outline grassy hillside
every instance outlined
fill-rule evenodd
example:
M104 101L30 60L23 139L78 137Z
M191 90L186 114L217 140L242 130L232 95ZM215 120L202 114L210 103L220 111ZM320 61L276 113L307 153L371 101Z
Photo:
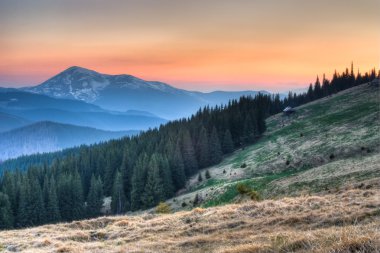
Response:
M370 83L362 85L296 108L297 112L289 117L281 114L270 117L267 121L268 130L258 143L237 151L226 159L219 165L209 168L211 179L198 182L198 175L194 176L189 182L184 194L168 201L175 209L181 209L184 202L188 209L192 206L191 202L197 193L203 200L202 206L207 207L234 202L239 195L236 189L236 184L243 182L259 192L265 198L271 198L283 196L293 196L309 193L335 190L343 185L372 178L380 177L380 110L379 87ZM204 179L204 171L201 173Z
M256 144L237 151L225 158L221 164L208 168L212 178L198 182L198 174L188 182L187 187L174 198L167 201L176 214L157 215L154 210L141 213L132 213L127 216L107 217L90 220L42 226L35 228L0 232L0 251L45 252L188 252L196 253L207 252L223 253L284 252L380 252L380 153L380 111L379 86L365 84L297 108L297 112L292 116L275 115L267 120L268 130ZM240 195L235 187L240 182L256 190L265 200L257 202ZM197 193L202 201L195 209L192 202ZM201 173L204 178L205 169Z
M231 205L206 209L196 208L191 211L185 211L167 215L145 214L134 216L107 217L84 221L54 225L47 225L29 229L6 231L0 232L0 251L13 252L75 252L156 253L185 252L198 253L218 253L291 252L379 252L380 248L379 215L380 201L379 197L380 191L379 181L372 181L363 185L359 184L354 185L349 189L344 189L334 194L329 194L322 196L303 196L299 197Z

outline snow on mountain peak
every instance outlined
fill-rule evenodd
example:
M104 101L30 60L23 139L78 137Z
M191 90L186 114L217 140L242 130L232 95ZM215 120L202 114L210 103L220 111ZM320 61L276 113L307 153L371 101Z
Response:
M101 96L101 92L107 88L129 90L137 90L141 89L146 90L155 90L164 92L177 93L179 90L166 84L158 82L151 82L140 79L131 75L114 75L102 74L92 70L76 66L72 66L37 86L26 89L31 92L40 93L61 98L79 99L88 102L93 102Z

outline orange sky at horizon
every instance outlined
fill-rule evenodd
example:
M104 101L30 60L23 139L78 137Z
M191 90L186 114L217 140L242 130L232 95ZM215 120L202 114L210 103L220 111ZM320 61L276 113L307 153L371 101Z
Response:
M245 89L279 91L304 87L324 73L330 78L335 68L341 73L353 60L355 68L366 71L375 67L379 70L380 54L380 15L376 14L380 7L380 1L374 0L356 1L352 0L331 2L326 0L315 2L297 0L269 1L224 0L192 1L144 0L140 1L94 0L90 6L86 0L77 1L69 0L64 1L38 0L29 3L21 0L4 0L0 4L0 86L15 87L38 84L69 67L74 65L109 74L129 74L148 80L163 81L180 88L205 91L218 90L241 90Z

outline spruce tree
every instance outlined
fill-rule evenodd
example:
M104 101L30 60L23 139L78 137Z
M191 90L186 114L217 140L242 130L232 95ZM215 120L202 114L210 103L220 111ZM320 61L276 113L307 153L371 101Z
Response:
M10 201L9 200L8 195L4 194L5 193L0 192L0 230L4 229L8 229L13 227L13 225L14 219Z
M208 179L212 178L211 177L211 175L209 171L210 170L206 170L205 174L205 178Z
M108 196L112 193L112 189L113 181L115 177L116 170L121 166L119 165L117 160L116 153L112 150L107 153L106 161L106 165L104 179L104 191L107 196Z
M171 171L169 162L166 156L160 155L158 155L157 160L158 158L159 170L160 178L162 179L163 191L164 198L169 198L173 195L175 190L172 178L172 171Z
M17 175L16 173L12 173L9 171L5 171L2 177L2 192L7 195L11 206L13 217L16 217L18 208L18 198L19 186L16 185Z
M30 189L31 191L29 195L28 206L30 213L30 217L32 225L39 225L44 223L46 217L44 204L42 191L38 179L32 179L30 182Z
M199 136L198 138L197 149L198 163L200 168L202 168L207 167L210 163L210 154L208 137L207 130L202 126L200 130Z
M196 158L194 149L190 134L188 130L185 130L182 137L182 150L183 160L185 168L185 172L187 176L191 175L197 171L198 169L198 164Z
M142 197L142 201L145 208L148 208L154 206L162 200L163 200L165 196L163 183L159 171L159 167L156 155L153 155L149 164L148 170L147 173L147 179L146 183Z
M231 133L228 128L225 132L223 140L222 148L224 153L227 154L233 152L234 148L234 144L232 138Z
M321 84L319 80L319 79L318 75L314 86L314 95L315 99L321 98L322 97L322 93Z
M46 203L46 222L49 223L54 223L60 221L61 217L60 215L58 201L56 189L56 185L53 175L49 181L48 191Z
M244 123L243 133L244 143L246 143L247 144L252 142L255 134L255 129L253 124L252 117L249 115L247 115L247 116Z
M194 198L193 203L193 207L194 207L198 206L200 202L200 198L198 194L199 193L197 193Z
M215 164L219 163L222 159L222 155L223 155L221 148L221 146L216 128L214 127L212 131L209 144L210 156L210 160L211 164Z
M173 183L176 190L180 189L185 186L186 181L186 177L185 172L184 165L181 152L179 143L177 143L176 147L172 156L171 163L170 165L172 169L172 175Z
M307 93L307 101L309 101L309 102L314 100L314 93L312 84L310 83Z
M128 206L127 199L124 192L122 176L120 172L121 171L117 171L115 177L113 185L112 197L111 206L112 212L115 214L122 214L126 212Z
M132 164L134 160L135 162L135 152L131 151L131 150L126 144L126 147L124 147L124 152L122 162L121 161L120 171L122 175L123 181L123 186L127 199L129 198L131 190L131 181L133 170L133 166Z
M17 214L17 227L21 227L33 225L31 222L31 218L29 203L30 186L28 178L24 177L26 178L23 178L20 186L19 199L18 209Z
M103 186L102 182L100 178L96 179L94 175L93 176L92 174L90 187L87 199L86 213L88 217L96 217L100 215L101 214L101 210L103 203Z
M49 179L47 173L44 178L42 190L43 194L43 199L45 204L45 208L48 200L49 190Z
M72 214L72 194L73 194L71 186L72 176L69 174L64 173L59 176L57 182L57 194L59 202L59 210L61 217L63 221L70 221L73 219Z
M140 209L142 206L141 196L142 196L144 189L146 177L146 169L148 161L147 156L146 154L142 154L138 159L134 167L133 172L131 186L131 210L135 211L136 210Z
M85 216L84 207L84 200L82 184L81 179L79 173L75 171L72 178L71 185L71 196L72 214L71 219L76 220L83 218Z
M198 176L198 182L202 182L203 180L201 173L199 173Z

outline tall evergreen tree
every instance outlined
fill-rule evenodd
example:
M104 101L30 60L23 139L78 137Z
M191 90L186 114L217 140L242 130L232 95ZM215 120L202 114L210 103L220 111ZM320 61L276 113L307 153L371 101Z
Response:
M232 139L231 132L227 129L224 134L222 148L223 152L226 154L233 152L234 148L234 144Z
M17 215L17 226L20 227L28 226L33 225L31 222L31 215L29 209L30 209L29 205L29 201L30 197L29 198L30 190L30 186L29 181L27 177L24 177L20 186L19 201Z
M172 171L171 171L169 162L166 156L158 155L159 171L160 176L162 180L163 187L164 199L169 198L172 196L173 196L175 190L172 178Z
M71 183L72 177L71 175L67 173L63 173L58 177L57 184L57 194L59 201L59 210L61 217L63 221L71 221L72 219L72 195L71 197L72 193Z
M133 173L133 162L136 158L135 157L135 152L134 152L126 145L124 148L124 152L122 162L120 167L120 171L122 175L123 181L123 186L125 194L128 200L130 198L131 186L131 181Z
M142 197L142 201L145 208L148 208L153 206L160 202L165 197L163 184L162 179L159 172L159 166L156 155L153 155L150 161L147 173L147 179L146 183Z
M8 196L9 201L11 204L11 206L13 217L16 217L18 208L19 187L19 186L16 185L16 181L21 179L18 178L18 173L12 173L9 171L5 171L2 177L2 192Z
M58 199L56 189L56 184L53 176L52 176L49 181L48 188L47 199L45 203L46 209L46 222L49 223L54 223L60 221L61 218L59 210Z
M194 149L190 134L188 130L185 130L182 137L182 150L183 160L185 168L185 172L187 176L191 175L197 171L198 169L198 164L196 158Z
M87 198L87 202L86 211L88 217L96 217L100 215L101 214L101 210L103 203L103 184L100 178L96 178L93 174L91 178L91 183L89 191Z
M220 142L219 140L218 133L215 127L213 127L213 131L212 129L209 145L210 155L210 160L211 164L215 164L219 163L222 159L222 155L223 155Z
M184 186L186 182L186 178L184 165L180 148L179 142L178 142L175 148L174 153L171 157L172 158L170 164L170 165L172 169L172 176L173 182L175 189L180 189Z
M45 221L45 211L42 191L38 180L29 174L26 178L24 182L26 184L22 188L20 194L19 214L18 221L21 226L30 226L43 224Z
M247 115L247 116L244 123L243 133L244 143L246 143L247 144L252 142L254 138L255 132L255 130L252 119L250 115Z
M321 85L318 75L314 86L314 93L315 99L321 98L323 94L322 93Z
M314 92L312 84L310 83L307 93L307 100L309 101L313 101L314 99Z
M76 220L83 218L85 216L84 207L84 200L82 184L81 179L79 173L75 171L72 178L71 187L72 215L71 219Z
M146 154L142 154L138 159L135 165L133 170L131 194L131 210L135 211L139 209L143 206L142 205L141 197L144 191L145 182L146 178L146 169L148 161L147 159L148 159Z
M117 170L115 177L115 179L113 185L113 189L111 206L113 214L122 214L126 212L128 207L128 204L127 199L124 192L122 176L120 172L118 171Z
M13 225L14 219L10 201L9 200L8 195L4 194L5 193L0 192L0 230L4 229L8 229L13 227Z
M200 131L197 144L197 148L198 164L200 168L203 168L208 166L209 164L210 166L210 157L209 144L207 130L202 126L200 130Z
M107 153L106 164L105 174L104 179L104 191L108 196L112 193L112 189L113 181L115 177L116 170L121 166L119 165L116 153L117 152L111 151Z

